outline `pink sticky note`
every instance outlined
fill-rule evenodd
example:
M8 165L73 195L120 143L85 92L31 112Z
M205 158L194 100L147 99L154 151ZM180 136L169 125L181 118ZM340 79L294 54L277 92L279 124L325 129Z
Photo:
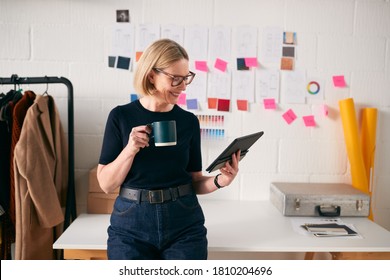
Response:
M221 59L217 58L214 65L215 68L223 72L225 72L227 67L227 64L229 64L225 61Z
M248 57L246 58L245 59L245 65L248 67L257 67L258 63L257 65L257 58L255 57Z
M328 109L327 105L323 104L322 106L321 104L321 110L324 116L328 116Z
M294 121L297 117L293 111L294 110L290 109L289 110L285 112L282 116L289 125Z
M266 109L276 109L276 105L275 100L274 98L270 98L266 99L263 99L264 107Z
M313 115L307 115L309 116L304 116L302 117L306 127L315 127L316 125L316 123Z
M333 76L333 82L335 87L342 87L340 88L346 87L346 83L343 75L339 76Z
M195 61L195 69L199 71L206 72L208 72L207 61Z
M186 105L186 95L185 93L181 93L178 98L178 100L177 104L180 105Z

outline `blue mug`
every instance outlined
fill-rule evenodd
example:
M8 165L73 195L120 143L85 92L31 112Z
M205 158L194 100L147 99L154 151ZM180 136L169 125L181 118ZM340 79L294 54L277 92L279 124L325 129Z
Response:
M154 138L155 146L158 147L169 146L173 146L177 144L176 125L176 121L172 120L168 121L160 121L154 122L148 125L152 130L151 134L151 138Z

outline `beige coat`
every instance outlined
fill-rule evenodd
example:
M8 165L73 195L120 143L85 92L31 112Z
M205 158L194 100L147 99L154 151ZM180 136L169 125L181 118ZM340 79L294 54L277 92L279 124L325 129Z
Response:
M64 221L64 212L68 175L68 161L67 144L54 101L51 96L37 96L34 103L27 112L19 140L15 148L14 155L15 189L16 232L15 251L15 259L54 259L52 246L55 238L53 229Z

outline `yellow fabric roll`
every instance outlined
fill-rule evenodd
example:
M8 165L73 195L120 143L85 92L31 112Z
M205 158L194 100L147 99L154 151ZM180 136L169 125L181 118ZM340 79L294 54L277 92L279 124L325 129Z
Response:
M362 153L363 159L365 166L367 178L369 185L369 191L372 192L372 182L375 157L376 143L376 134L377 112L376 108L362 108L361 132L361 137Z
M374 171L374 167L376 144L376 135L377 113L377 108L362 108L361 129L361 141L362 155L365 167L368 185L368 189L371 197L373 185ZM371 210L369 217L373 221L373 215Z
M351 173L352 181L352 185L356 188L366 193L369 193L367 176L366 175L366 170L363 159L358 128L355 111L354 102L352 98L348 98L339 101L339 105L341 117L342 121L347 152L350 164Z

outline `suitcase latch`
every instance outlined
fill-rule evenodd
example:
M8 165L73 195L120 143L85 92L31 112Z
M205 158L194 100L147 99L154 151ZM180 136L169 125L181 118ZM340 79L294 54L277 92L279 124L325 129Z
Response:
M363 205L363 200L357 200L356 203L356 207L357 211L362 211Z
M295 200L295 209L297 212L300 208L300 200L301 199L297 198Z

